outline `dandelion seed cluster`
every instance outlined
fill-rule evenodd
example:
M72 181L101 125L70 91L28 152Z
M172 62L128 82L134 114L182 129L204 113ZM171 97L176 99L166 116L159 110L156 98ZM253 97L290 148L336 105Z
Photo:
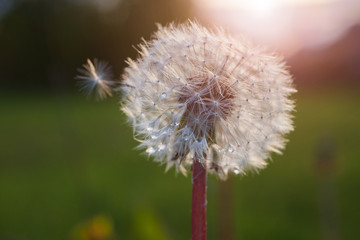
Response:
M155 160L167 164L167 169L174 165L183 173L196 161L200 161L211 172L217 173L220 178L225 178L230 171L236 174L243 173L249 169L260 169L265 167L271 152L281 153L285 143L284 135L293 130L291 113L295 107L289 96L296 91L292 86L292 79L282 59L272 54L267 54L261 49L255 47L243 40L236 40L220 30L210 31L194 22L188 22L180 25L171 24L165 27L159 26L151 41L145 41L139 45L139 58L135 61L128 58L128 65L123 76L123 87L124 99L122 108L133 126L135 138L140 142L139 147L145 149L148 155L153 156Z

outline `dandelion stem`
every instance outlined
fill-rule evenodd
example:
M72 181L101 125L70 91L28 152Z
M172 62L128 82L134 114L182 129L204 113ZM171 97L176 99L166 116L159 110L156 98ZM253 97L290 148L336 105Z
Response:
M202 164L195 158L193 165L193 175L192 180L193 184L192 201L192 240L206 240L206 204L207 206L206 197L206 170Z

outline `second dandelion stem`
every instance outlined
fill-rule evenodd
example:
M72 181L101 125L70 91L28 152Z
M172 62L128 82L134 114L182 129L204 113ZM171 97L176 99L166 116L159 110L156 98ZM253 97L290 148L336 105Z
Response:
M206 240L206 209L207 205L206 198L206 170L202 164L197 160L195 160L193 166L193 173L192 180L193 184L192 197L192 240Z

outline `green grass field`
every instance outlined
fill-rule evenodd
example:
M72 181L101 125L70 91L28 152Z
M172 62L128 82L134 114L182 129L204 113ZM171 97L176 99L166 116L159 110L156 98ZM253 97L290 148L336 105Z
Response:
M174 170L164 173L165 167L151 161L134 149L136 143L132 137L132 130L127 124L115 100L97 102L78 97L9 96L1 96L0 142L0 239L58 240L72 239L80 227L96 216L105 216L109 225L113 227L113 239L165 240L170 239L179 240L190 239L191 195L191 178L176 174ZM333 140L335 147L334 181L329 187L334 190L340 231L342 239L357 239L360 214L360 96L353 91L324 91L320 93L296 93L297 109L295 122L296 130L289 135L290 140L283 155L275 155L268 167L260 172L232 178L234 192L233 207L235 219L224 220L235 225L237 239L321 239L321 221L319 215L319 171L316 167L316 151L318 142L325 138ZM218 227L220 223L218 206L221 198L218 193L219 180L211 175L208 186L208 240L218 239Z

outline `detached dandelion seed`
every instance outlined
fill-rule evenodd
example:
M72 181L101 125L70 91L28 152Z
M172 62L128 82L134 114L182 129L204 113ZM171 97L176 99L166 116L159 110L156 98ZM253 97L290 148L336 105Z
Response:
M94 95L98 99L103 99L109 96L112 96L112 87L114 84L114 82L108 79L111 79L110 68L108 64L104 62L96 60L95 58L93 62L89 59L87 59L87 63L82 66L84 67L77 70L82 74L76 77L79 81L80 91L81 91L88 95Z

